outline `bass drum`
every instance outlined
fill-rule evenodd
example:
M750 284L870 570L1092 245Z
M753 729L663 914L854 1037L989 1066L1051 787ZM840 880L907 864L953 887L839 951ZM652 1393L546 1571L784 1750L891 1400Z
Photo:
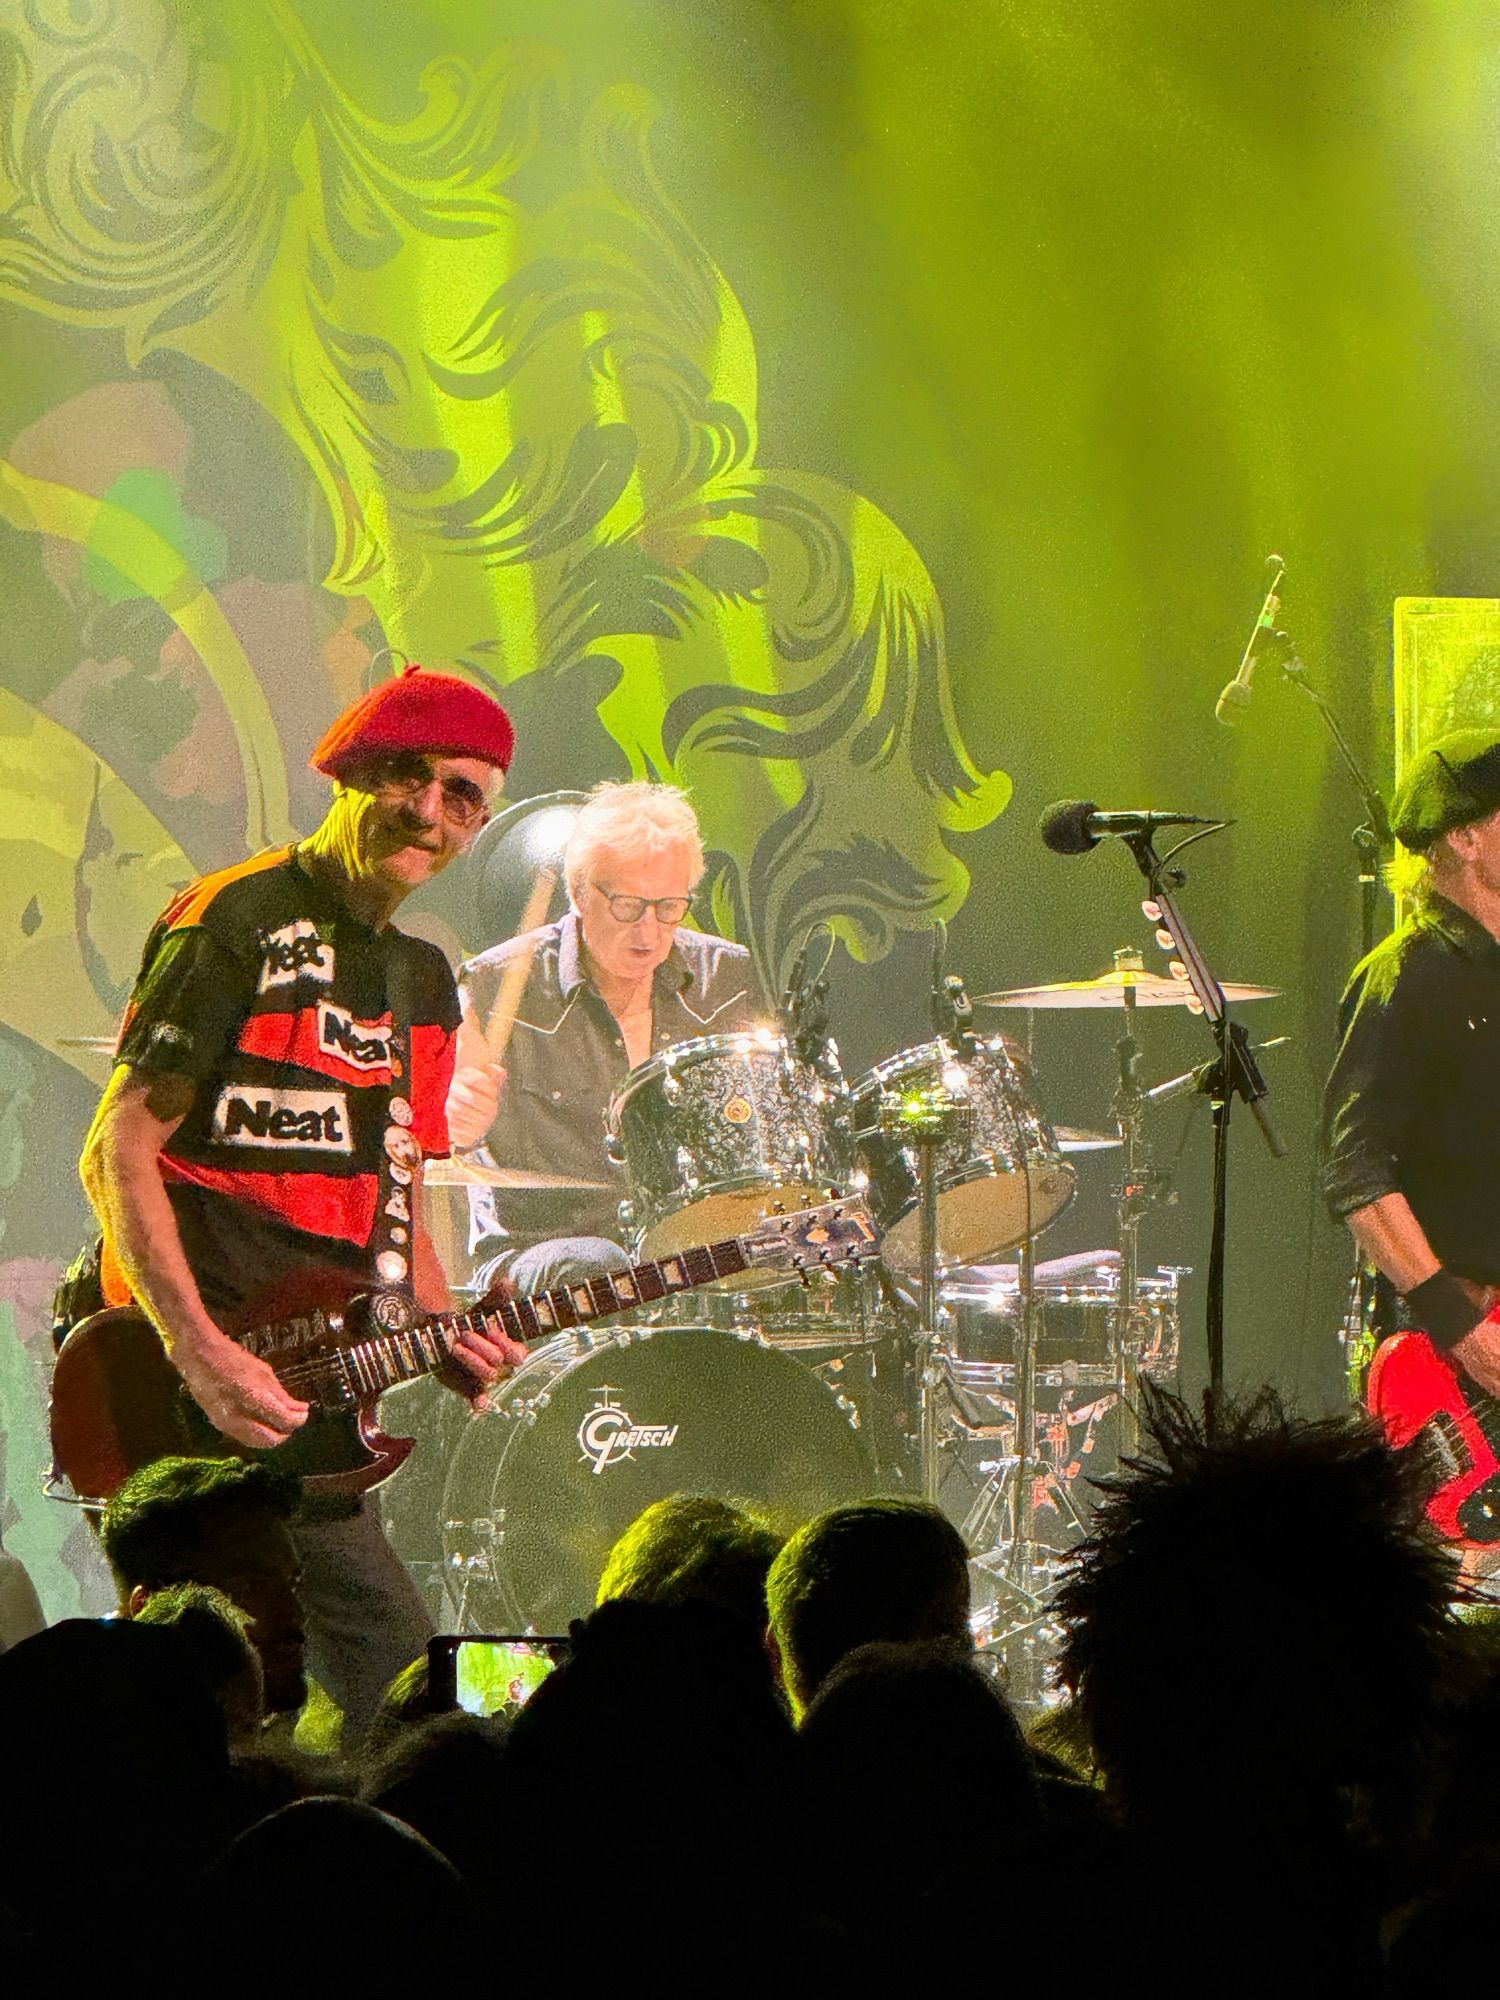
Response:
M508 1384L504 1406L469 1423L453 1459L445 1494L443 1538L450 1594L458 1606L461 1630L559 1633L590 1610L610 1547L646 1506L683 1491L743 1502L784 1531L828 1507L865 1497L875 1484L856 1409L788 1354L713 1327L640 1325L584 1337L565 1336L538 1350Z

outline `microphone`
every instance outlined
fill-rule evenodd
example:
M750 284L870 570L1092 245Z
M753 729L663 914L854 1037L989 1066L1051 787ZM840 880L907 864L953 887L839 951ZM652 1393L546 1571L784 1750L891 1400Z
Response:
M1274 623L1279 607L1279 594L1285 570L1282 558L1274 553L1267 561L1276 568L1273 580L1243 653L1235 675L1222 691L1215 705L1216 720L1223 726L1233 727L1239 719L1239 711L1249 706L1254 662L1268 634L1275 640L1284 636L1276 633Z
M1217 825L1221 822L1199 815L1162 811L1128 811L1100 812L1092 801L1060 801L1049 807L1038 822L1042 843L1055 853L1069 855L1091 851L1105 836L1129 840L1152 834L1158 827L1192 825Z

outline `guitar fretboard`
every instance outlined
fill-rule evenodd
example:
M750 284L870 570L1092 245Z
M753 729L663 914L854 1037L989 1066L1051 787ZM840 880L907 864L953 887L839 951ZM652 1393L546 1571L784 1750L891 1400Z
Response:
M278 1371L286 1385L309 1389L335 1405L359 1402L440 1369L460 1340L472 1332L493 1339L498 1331L517 1342L533 1342L746 1270L749 1261L739 1239L730 1239L634 1266L624 1273L598 1276L522 1298L500 1301L486 1309L425 1319L405 1329L370 1336L356 1344L314 1355L304 1355Z

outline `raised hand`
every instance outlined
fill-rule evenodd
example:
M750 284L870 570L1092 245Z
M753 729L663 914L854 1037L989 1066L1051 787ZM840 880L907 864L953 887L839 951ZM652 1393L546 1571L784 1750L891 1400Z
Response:
M456 1070L450 1086L446 1109L450 1141L460 1152L482 1144L495 1119L507 1073L504 1066L494 1061L479 1065L467 1065Z

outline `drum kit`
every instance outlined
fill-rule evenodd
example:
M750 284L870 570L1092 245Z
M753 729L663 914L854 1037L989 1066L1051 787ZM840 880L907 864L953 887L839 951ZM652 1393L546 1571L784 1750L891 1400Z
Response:
M798 1021L682 1042L628 1073L608 1106L606 1155L625 1171L624 1229L636 1255L653 1260L751 1228L763 1215L839 1192L860 1194L883 1239L879 1261L805 1290L772 1273L770 1287L750 1290L743 1276L543 1344L442 1456L440 1550L432 1531L433 1497L391 1482L388 1518L397 1547L428 1579L448 1629L557 1630L589 1608L609 1546L647 1504L681 1490L735 1498L785 1528L824 1508L880 1491L920 1493L942 1504L966 1536L976 1568L976 1636L1003 1657L1018 1700L1041 1699L1049 1641L1047 1598L1064 1552L1088 1519L1088 1482L1131 1446L1140 1378L1171 1381L1178 1361L1180 1267L1141 1274L1136 1234L1167 1181L1150 1163L1143 1127L1151 1107L1192 1080L1143 1089L1136 1077L1135 1009L1192 1001L1185 985L1144 972L1139 955L1123 951L1101 977L968 998L955 979L941 1032L846 1083L831 1039L801 1032ZM1109 1130L1055 1128L1039 1106L1031 1060L1008 1035L975 1031L972 1010L1106 1010L1122 1028ZM1079 1160L1097 1153L1119 1159L1117 1246L1038 1264L1034 1246L1075 1197ZM428 1179L536 1186L539 1176L443 1161ZM1236 987L1235 999L1269 998L1269 988Z

